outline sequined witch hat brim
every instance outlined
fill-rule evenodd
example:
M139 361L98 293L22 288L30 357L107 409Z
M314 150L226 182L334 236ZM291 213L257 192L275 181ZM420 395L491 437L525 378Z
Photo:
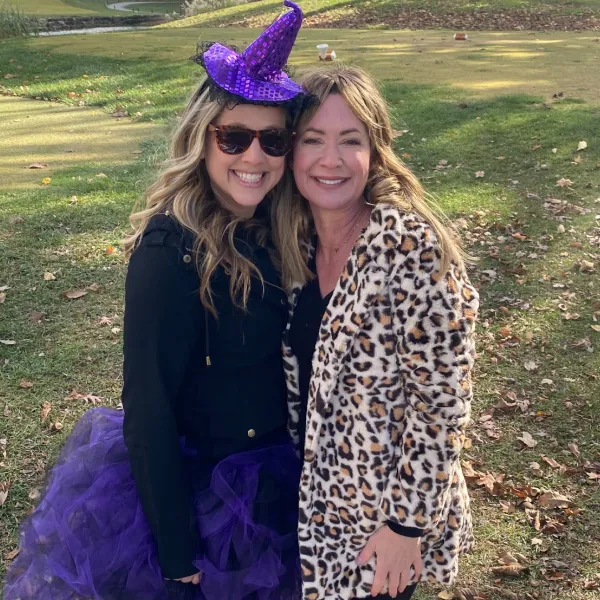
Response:
M304 92L301 86L292 81L283 70L302 24L303 14L299 6L290 0L284 0L284 5L293 9L280 17L240 54L234 50L219 43L212 44L202 53L192 58L197 62L203 65L213 83L227 92L250 102L264 104L276 104L288 101Z

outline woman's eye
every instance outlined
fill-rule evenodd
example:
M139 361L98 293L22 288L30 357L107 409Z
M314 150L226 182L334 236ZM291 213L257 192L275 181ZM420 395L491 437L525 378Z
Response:
M316 138L304 138L303 141L304 144L313 145L319 144L320 142L320 140Z
M348 140L344 140L343 144L347 145L356 146L360 146L361 144L361 140L357 139L346 139Z

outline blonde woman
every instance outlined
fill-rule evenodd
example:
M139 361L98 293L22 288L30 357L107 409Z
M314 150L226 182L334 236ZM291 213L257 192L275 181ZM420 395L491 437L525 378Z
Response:
M23 526L20 554L7 571L4 600L169 600L292 600L300 597L297 539L297 495L300 466L287 431L287 408L281 342L288 316L287 297L281 282L291 280L301 268L275 258L283 237L270 229L270 211L276 219L281 198L291 193L291 183L285 176L285 156L291 148L290 105L304 94L282 71L303 18L299 7L286 0L291 9L241 54L216 43L198 57L209 77L189 101L172 143L172 157L156 183L148 189L146 209L132 216L135 230L124 246L131 255L126 285L123 412L105 408L89 410L75 428L53 470L39 506Z
M293 171L300 197L292 221L297 235L309 248L306 258L313 274L299 281L292 295L293 318L285 339L291 427L296 443L305 450L301 482L299 539L305 600L346 600L374 596L407 600L420 580L450 583L456 574L458 554L473 545L468 493L458 460L470 411L471 392L470 373L473 361L473 328L478 308L478 295L467 279L462 254L448 229L427 203L420 183L394 153L388 108L372 79L359 69L334 67L307 76L301 83L318 102L301 117L294 144Z

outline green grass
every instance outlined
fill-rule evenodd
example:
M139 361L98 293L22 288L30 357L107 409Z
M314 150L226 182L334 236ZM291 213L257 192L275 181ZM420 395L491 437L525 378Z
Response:
M471 447L464 455L479 471L505 474L504 497L494 497L475 484L472 492L478 548L463 560L459 588L478 590L492 598L517 598L545 600L591 600L599 593L582 589L600 569L599 487L580 466L600 460L597 417L600 406L600 334L590 327L600 321L600 219L600 103L591 69L594 64L593 37L583 34L549 34L538 40L527 34L485 34L469 49L453 45L443 33L353 32L328 32L342 55L360 61L380 76L392 107L395 127L406 132L396 139L397 150L461 227L470 251L481 259L471 275L482 296ZM10 483L8 499L0 511L0 560L15 546L17 524L33 503L28 494L38 485L74 423L88 406L66 398L73 389L98 396L110 407L119 402L124 261L118 245L133 203L153 176L163 151L165 133L158 133L142 145L142 154L128 161L94 155L88 161L67 163L54 170L49 187L32 182L0 191L0 286L10 286L0 307L0 339L15 340L15 346L0 345L0 437L7 439L5 460L0 457L0 483ZM2 82L15 93L97 105L110 112L119 104L151 125L169 123L198 79L198 68L186 62L198 35L241 43L255 33L247 30L200 31L176 29L89 38L13 40L0 44L0 64L8 65L20 78ZM563 492L582 512L568 518L563 532L553 534L536 531L510 491L528 484ZM498 583L490 570L504 550L523 553L532 564L528 574ZM487 438L480 415L510 393L531 404L527 411L492 415L500 439ZM318 31L305 31L292 61L301 69L312 62ZM60 294L69 289L84 289L95 283L100 287L79 300L67 301ZM547 197L569 201L562 213L554 214L543 205ZM526 430L540 443L534 449L523 449L517 438ZM542 454L572 468L563 475L543 463ZM48 421L39 422L42 402L53 404ZM42 324L28 321L33 310L47 313ZM422 589L416 598L434 600L438 590ZM551 99L552 91L570 90L565 100ZM582 260L594 263L594 272L580 272ZM561 177L574 182L568 189L555 185ZM580 460L568 448L573 442L579 446ZM103 315L113 319L108 327L98 325ZM581 140L588 141L588 150L575 152ZM528 360L537 362L537 371L524 368ZM500 501L508 502L514 512L503 512ZM561 517L562 511L542 511L543 515ZM57 279L44 281L44 271L52 272ZM64 426L58 433L49 427L57 421ZM48 133L36 127L41 144ZM541 463L540 472L530 470L531 462ZM20 381L32 382L32 388L20 388ZM567 313L580 315L578 319L564 320ZM33 156L24 149L21 162ZM68 91L83 95L68 99Z
M38 17L83 16L125 16L134 14L130 12L118 11L106 8L104 0L5 0L7 5L17 7L26 14ZM141 5L137 8L139 12L144 14L153 12L166 10L179 12L179 2L157 2L156 5ZM147 6L149 10L145 10Z

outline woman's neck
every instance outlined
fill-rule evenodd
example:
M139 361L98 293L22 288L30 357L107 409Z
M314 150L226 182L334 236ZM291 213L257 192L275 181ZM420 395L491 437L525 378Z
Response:
M313 218L319 241L319 248L323 259L328 263L338 258L341 250L352 247L369 213L368 207L361 201L356 204L340 210L325 210L318 207L311 207Z

